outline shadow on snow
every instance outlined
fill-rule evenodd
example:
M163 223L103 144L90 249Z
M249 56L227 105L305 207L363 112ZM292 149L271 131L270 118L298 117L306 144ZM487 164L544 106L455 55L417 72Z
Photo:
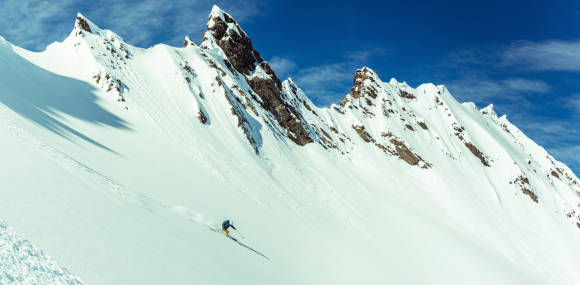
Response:
M0 102L20 115L42 127L70 141L72 136L83 140L108 151L115 153L115 151L74 129L65 123L65 119L58 114L63 113L94 124L109 126L121 129L130 129L127 122L106 110L96 103L98 99L94 93L97 89L85 82L71 78L58 75L32 64L13 51L11 46L0 42Z
M234 241L241 246L245 247L246 248L263 257L269 260L271 260L268 257L256 250L248 246L236 239L232 237L229 236L227 237Z

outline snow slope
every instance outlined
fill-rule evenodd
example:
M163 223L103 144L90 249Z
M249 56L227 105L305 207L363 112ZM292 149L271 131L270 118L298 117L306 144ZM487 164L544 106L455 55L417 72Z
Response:
M341 104L319 109L290 78L282 82L251 44L251 40L232 17L215 6L209 16L208 29L199 47L187 37L182 48L159 45L146 49L133 47L113 32L100 28L80 14L69 37L36 54L0 40L0 217L67 269L88 284L312 284L578 284L580 280L580 187L577 177L503 117L498 117L491 106L479 110L471 103L458 103L444 86L426 84L413 88L394 79L384 83L368 66L356 71L352 89ZM225 218L231 219L246 238L233 231L240 244L226 238L218 230ZM14 255L2 249L0 256ZM24 270L18 274L37 276Z
M55 261L36 248L28 241L21 238L15 233L4 223L0 223L0 284L83 284L81 280L71 274L65 269L57 265Z

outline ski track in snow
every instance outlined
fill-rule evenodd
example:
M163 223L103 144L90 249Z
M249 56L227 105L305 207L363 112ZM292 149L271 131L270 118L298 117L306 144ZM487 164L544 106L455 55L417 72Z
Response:
M96 171L72 158L53 147L43 142L38 140L21 128L15 125L11 120L5 119L0 120L0 126L5 129L11 134L22 140L27 144L39 150L51 158L51 159L71 172L80 174L86 178L88 178L116 193L122 194L123 187L114 181L102 175Z
M33 147L45 154L64 168L87 179L95 182L110 193L115 193L124 200L130 203L136 204L140 207L153 212L159 213L163 212L180 216L186 219L207 227L213 230L219 227L217 220L213 221L202 214L194 211L183 206L171 206L167 205L162 202L142 194L130 192L120 184L72 158L53 147L43 142L38 140L8 119L2 119L0 122L0 127L4 128L11 134L22 140L28 145Z
M37 249L31 242L20 237L5 223L0 220L0 284L6 285L9 284L84 284L82 280L72 274L65 268L58 265L55 260L48 256L41 250Z

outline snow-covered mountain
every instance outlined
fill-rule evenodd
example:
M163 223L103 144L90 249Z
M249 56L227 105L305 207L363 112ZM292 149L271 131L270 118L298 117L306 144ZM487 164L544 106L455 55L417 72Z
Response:
M415 88L393 79L385 83L367 66L355 71L352 89L337 106L317 107L290 77L282 82L253 46L251 40L232 17L214 5L200 45L185 36L184 48L159 45L146 49L133 47L112 31L103 30L79 13L72 32L63 42L55 42L39 53L24 50L0 38L0 199L0 283L109 284L513 284L580 284L580 182L573 172L522 133L506 116L498 117L491 105L480 110L472 103L458 103L444 86L425 84ZM220 231L221 220L231 219L240 231L231 233L239 242L225 238Z

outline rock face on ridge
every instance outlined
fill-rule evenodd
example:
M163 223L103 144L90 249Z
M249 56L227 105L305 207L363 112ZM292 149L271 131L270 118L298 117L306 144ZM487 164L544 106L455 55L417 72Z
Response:
M282 99L281 89L282 85L278 77L268 64L253 47L250 39L230 15L221 10L216 6L214 6L208 20L207 27L208 31L204 34L202 48L209 48L217 46L223 51L235 69L246 77L247 82L260 98L262 107L272 113L279 123L287 132L288 137L298 145L304 145L313 141L310 134L306 129L306 123L302 121L298 112L289 104Z

